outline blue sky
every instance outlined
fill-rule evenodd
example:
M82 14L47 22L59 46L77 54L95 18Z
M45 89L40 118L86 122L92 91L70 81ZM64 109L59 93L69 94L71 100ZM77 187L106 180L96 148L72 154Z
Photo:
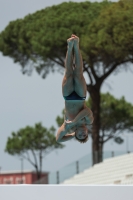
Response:
M62 97L61 87L62 79L63 78L61 74L49 74L45 80L38 76L37 73L33 72L32 76L22 75L21 68L18 64L14 64L12 59L8 57L4 57L0 52L0 65L1 69L0 80L0 158L0 166L2 171L11 170L20 170L20 159L16 157L11 156L4 152L5 144L6 146L7 137L10 136L11 132L16 131L28 125L34 126L33 125L38 122L42 122L43 125L48 128L53 125L57 127L55 120L56 116L59 115L64 107L64 100ZM0 33L8 25L9 21L15 20L18 18L23 18L26 14L32 13L49 6L63 2L59 0L51 0L47 1L41 0L32 0L14 0L10 1L6 0L0 0ZM49 171L53 171L57 170L66 165L78 159L87 154L91 153L91 139L85 144L80 144L74 141L69 141L63 144L67 145L64 149L51 153L44 159L43 164L43 170ZM131 89L131 85L133 85L133 73L122 70L116 75L112 74L105 82L102 87L102 92L109 92L117 98L124 96L127 101L133 103L133 93ZM126 143L120 146L113 144L109 141L104 148L107 151L126 151ZM133 152L133 137L130 136L129 141L129 150ZM26 161L24 161L24 169L33 169L33 167ZM54 167L52 166L54 161ZM86 80L87 82L87 78L85 75Z

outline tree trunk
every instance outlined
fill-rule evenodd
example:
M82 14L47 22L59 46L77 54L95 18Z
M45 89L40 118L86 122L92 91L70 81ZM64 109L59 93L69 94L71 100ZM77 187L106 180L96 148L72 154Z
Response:
M92 86L91 91L89 91L92 101L92 108L91 108L93 113L94 119L92 130L92 161L93 165L97 163L101 162L101 154L99 145L99 141L100 137L99 139L100 122L100 88L95 85L96 86Z
M40 165L39 176L39 180L41 178L42 170L42 152L40 152Z
M40 178L40 172L37 165L34 167L36 168L37 180L41 179Z
M103 162L103 142L99 142L99 161L102 162Z
M37 180L41 179L40 178L40 171L38 171L37 174Z
M42 170L42 156L40 152L39 159L40 168L39 166L37 167L36 168L37 176L38 184L40 184L39 179L40 181Z

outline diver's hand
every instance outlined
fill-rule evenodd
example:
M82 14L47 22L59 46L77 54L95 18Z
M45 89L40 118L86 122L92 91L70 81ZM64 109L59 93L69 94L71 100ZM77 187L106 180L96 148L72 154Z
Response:
M66 119L64 123L66 128L66 129L70 130L71 128L75 126L75 124L71 121L67 120Z

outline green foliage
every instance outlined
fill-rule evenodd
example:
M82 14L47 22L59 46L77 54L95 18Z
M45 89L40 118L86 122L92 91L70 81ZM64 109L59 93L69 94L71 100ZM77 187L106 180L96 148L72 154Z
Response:
M12 134L10 138L9 136L6 145L5 152L9 153L11 155L17 155L29 161L34 167L36 171L38 179L40 179L42 171L42 160L45 155L49 153L55 149L63 148L65 146L56 142L55 133L55 129L56 128L52 127L49 129L43 127L41 123L37 123L34 127L28 126L19 130L18 132L12 132Z
M101 109L100 116L100 127L101 131L110 133L114 133L118 131L120 132L127 131L133 131L133 105L130 103L126 102L125 98L123 97L119 99L117 99L110 94L108 93L104 94L101 94L101 98L100 111ZM91 107L92 103L90 97L86 103L88 107Z
M120 132L127 131L132 131L133 129L133 106L132 104L125 101L124 97L123 97L119 99L114 98L113 96L108 93L101 96L101 104L102 102L101 109L101 130L106 131L115 132L119 130Z
M55 133L55 129L56 128L52 127L49 129L43 127L41 123L37 123L34 127L28 126L25 127L16 132L17 133L13 132L12 133L10 138L9 136L6 145L5 152L9 153L11 155L17 155L29 161L34 167L36 171L38 179L40 179L42 171L42 160L45 155L49 153L55 149L63 148L65 146L56 142Z
M62 116L57 116L56 119L56 121L59 128L64 122L64 108L61 115Z
M5 30L1 32L0 37L0 51L4 53L2 54L13 58L15 62L19 62L23 68L23 73L27 73L27 69L30 73L31 68L25 68L26 65L34 66L38 73L43 73L44 78L50 70L55 71L54 64L56 63L64 67L64 62L62 58L65 58L66 50L66 39L71 36L72 33L74 33L81 37L84 35L88 36L88 33L86 32L87 28L92 22L93 20L97 19L99 15L101 10L112 3L105 1L100 3L96 2L90 3L92 2L84 2L79 3L75 2L64 2L58 5L46 8L36 12L37 13L27 15L24 19L18 19L9 23Z
M120 137L116 137L114 140L116 143L121 144L125 141Z
M83 46L84 58L88 59L88 54L90 59L91 56L91 62L97 62L99 58L99 60L105 65L105 67L114 62L114 61L118 63L119 64L125 60L133 61L132 60L131 58L133 54L132 48L133 50L133 0L129 1L125 0L121 0L121 1L113 3L105 9L102 9L99 16L93 20L91 24L88 27L87 32L83 37Z
M77 34L80 38L80 42L83 58L85 62L91 65L100 61L105 65L105 68L114 63L114 61L120 64L126 60L131 61L133 49L133 17L132 13L133 9L133 0L121 0L118 2L110 2L106 1L100 2L66 2L43 9L32 14L27 15L24 19L18 19L9 23L5 30L0 33L0 50L4 55L12 57L15 62L19 62L23 68L23 73L30 73L34 67L38 73L42 74L43 78L51 71L57 70L54 66L55 63L64 68L64 60L66 52L66 40L72 33ZM28 69L25 65L31 66Z
M10 138L9 136L7 142L6 146L5 151L12 155L19 155L23 154L28 151L33 150L37 152L42 151L45 153L49 152L49 150L51 150L64 147L62 144L58 144L56 141L55 134L54 136L55 130L54 126L49 129L46 128L41 125L41 123L39 123L32 127L28 126L19 130L17 133L13 132Z

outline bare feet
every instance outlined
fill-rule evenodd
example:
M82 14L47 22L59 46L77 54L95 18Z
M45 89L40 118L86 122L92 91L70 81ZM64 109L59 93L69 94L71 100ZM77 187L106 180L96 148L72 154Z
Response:
M67 39L68 47L68 48L72 49L73 47L77 47L75 48L79 47L79 37L75 36L77 35L72 34L71 37L72 38Z
M74 41L74 37L71 36L71 38L67 39L68 48L72 50L73 49Z
M79 37L75 36L77 35L72 34L71 37L74 38L74 47L78 47L79 45Z

